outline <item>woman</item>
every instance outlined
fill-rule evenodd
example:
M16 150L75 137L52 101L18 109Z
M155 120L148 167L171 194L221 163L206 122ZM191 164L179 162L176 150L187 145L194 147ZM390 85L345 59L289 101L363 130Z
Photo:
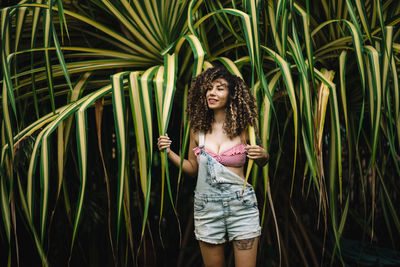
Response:
M188 106L187 110L191 126L190 135L190 145L188 159L184 160L182 168L185 173L193 176L198 175L195 193L194 206L195 234L199 242L202 255L205 266L224 266L224 242L233 242L235 261L235 266L255 266L257 253L258 239L261 233L257 203L254 190L248 183L243 192L244 178L244 166L247 158L255 160L258 165L262 166L267 163L269 156L265 149L257 145L253 146L247 145L248 139L248 125L256 126L257 116L257 111L254 98L243 80L221 67L214 67L204 71L193 80L189 93ZM180 166L180 157L170 149L171 141L167 135L158 137L158 150L166 150L169 159L176 165Z

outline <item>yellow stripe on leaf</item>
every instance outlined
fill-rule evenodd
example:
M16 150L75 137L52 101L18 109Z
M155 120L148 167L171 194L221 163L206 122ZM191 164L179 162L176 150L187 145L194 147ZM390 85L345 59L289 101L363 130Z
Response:
M142 112L139 91L138 72L131 72L129 76L129 88L130 92L131 100L133 106L132 110L135 130L135 134L137 146L139 165L141 184L142 191L146 199L147 185L147 168L146 145L146 138L144 132L144 120L143 122L144 115Z

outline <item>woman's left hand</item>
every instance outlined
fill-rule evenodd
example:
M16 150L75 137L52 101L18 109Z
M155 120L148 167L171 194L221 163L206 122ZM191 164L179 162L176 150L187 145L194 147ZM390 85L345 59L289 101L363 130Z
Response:
M244 148L247 150L247 157L254 160L259 161L260 164L257 165L264 165L268 162L269 158L269 154L267 152L263 147L256 145L248 145Z

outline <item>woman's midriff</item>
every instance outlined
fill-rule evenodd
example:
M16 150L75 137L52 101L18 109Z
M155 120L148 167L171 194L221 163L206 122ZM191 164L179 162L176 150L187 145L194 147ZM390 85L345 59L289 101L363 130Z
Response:
M244 174L244 168L242 167L235 167L225 166L226 168L242 178L243 180L245 179Z

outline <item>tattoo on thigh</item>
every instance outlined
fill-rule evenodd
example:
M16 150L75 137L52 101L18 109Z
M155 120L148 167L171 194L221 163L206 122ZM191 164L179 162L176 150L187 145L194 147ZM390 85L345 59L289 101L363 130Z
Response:
M234 241L234 243L237 249L242 250L249 250L253 248L255 238L251 238L253 239L247 239Z

